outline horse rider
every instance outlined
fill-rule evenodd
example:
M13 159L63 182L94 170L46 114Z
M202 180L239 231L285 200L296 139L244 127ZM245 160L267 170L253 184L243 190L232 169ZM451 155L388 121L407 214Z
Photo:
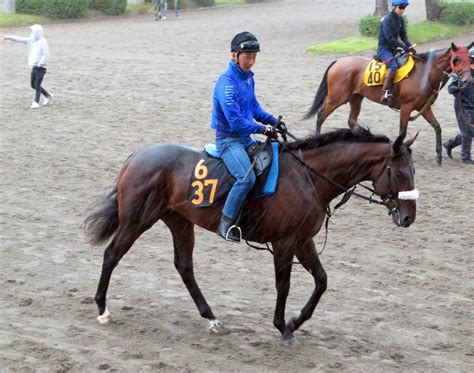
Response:
M452 81L448 87L448 92L455 96L454 107L457 121L460 132L443 143L443 145L449 157L452 158L452 149L461 144L461 160L467 164L474 164L471 154L472 140L474 133L474 47L472 47L469 52L470 56L470 69L472 78L472 81L468 83L463 83L462 79L457 75L454 76Z
M233 225L239 214L248 193L255 183L256 179L255 173L251 169L251 163L245 148L252 142L250 135L257 133L272 137L276 137L276 131L274 126L277 122L276 118L261 107L255 96L255 85L252 68L256 61L257 54L260 50L260 46L256 37L251 32L240 32L231 40L231 59L226 70L219 77L214 88L211 126L216 132L216 147L229 171L236 179L228 195L223 208L220 223L216 233L228 241L240 242L240 234L236 233Z
M398 48L400 48L407 52L414 48L417 45L411 44L408 39L403 15L406 8L409 4L408 0L392 0L392 8L391 12L384 16L381 20L378 36L378 40L377 57L387 65L387 72L382 89L383 93L380 100L381 103L389 105L393 96L391 90L398 65L394 57Z

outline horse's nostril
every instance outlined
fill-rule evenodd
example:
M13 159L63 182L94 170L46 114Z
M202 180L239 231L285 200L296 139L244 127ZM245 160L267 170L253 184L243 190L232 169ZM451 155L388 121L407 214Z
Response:
M410 216L405 216L403 220L403 226L407 227L408 226L412 224L413 222L413 218Z

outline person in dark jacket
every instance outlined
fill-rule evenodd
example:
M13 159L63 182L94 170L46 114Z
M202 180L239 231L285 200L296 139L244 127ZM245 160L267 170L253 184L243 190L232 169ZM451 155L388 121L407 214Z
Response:
M240 241L240 234L236 233L233 226L248 193L255 183L256 177L253 171L248 172L251 167L250 160L245 148L252 142L250 135L258 133L273 137L277 134L274 126L277 122L276 118L261 107L255 96L255 85L252 68L261 49L257 39L251 32L241 32L234 37L231 42L231 59L227 69L219 76L214 89L211 128L216 130L216 148L224 161L229 171L236 179L227 197L222 213L221 221L216 233L227 240L236 242Z
M417 45L411 44L408 39L404 20L402 17L406 8L409 4L408 0L392 0L392 11L382 18L378 35L378 40L377 57L387 65L387 73L384 81L382 90L383 92L380 101L381 103L389 105L393 96L391 90L396 71L399 66L394 58L398 48L400 48L408 52Z
M471 154L472 139L474 135L474 47L470 49L471 74L472 80L468 83L463 83L459 76L456 75L448 87L448 92L455 96L454 107L457 121L460 132L443 143L443 145L446 150L448 156L452 159L452 151L454 147L461 145L461 160L465 163L470 164L474 164Z

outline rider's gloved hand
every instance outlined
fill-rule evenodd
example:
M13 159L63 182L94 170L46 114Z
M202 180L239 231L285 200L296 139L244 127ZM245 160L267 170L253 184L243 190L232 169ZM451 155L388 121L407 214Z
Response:
M287 131L287 127L285 123L281 120L279 120L276 124L275 126L277 130L282 131L280 132L286 133Z
M269 137L271 138L275 138L277 137L277 133L275 127L271 125L265 125L265 129L263 133L264 135Z

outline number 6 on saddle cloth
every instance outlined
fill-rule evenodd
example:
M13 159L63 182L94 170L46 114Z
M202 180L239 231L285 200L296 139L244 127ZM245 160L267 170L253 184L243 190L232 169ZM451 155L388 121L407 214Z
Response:
M190 184L188 198L195 207L208 207L213 205L227 195L236 179L230 174L216 149L214 144L207 144L201 154L193 170L190 180ZM255 162L254 171L257 177L257 181L247 197L251 199L267 196L273 194L276 189L278 177L278 142L273 142L261 143L253 142L247 149L251 163ZM260 150L264 145L264 150Z

